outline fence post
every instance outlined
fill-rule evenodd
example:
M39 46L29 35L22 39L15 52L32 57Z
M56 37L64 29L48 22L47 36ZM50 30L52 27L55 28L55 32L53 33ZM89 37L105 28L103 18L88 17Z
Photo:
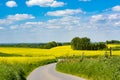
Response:
M83 51L81 57L80 62L82 62L84 58L84 53Z
M110 56L107 54L107 50L104 54L104 57L107 58Z

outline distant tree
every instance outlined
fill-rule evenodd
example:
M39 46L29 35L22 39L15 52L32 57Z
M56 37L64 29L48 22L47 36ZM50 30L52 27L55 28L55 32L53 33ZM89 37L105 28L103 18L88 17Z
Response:
M71 42L65 42L63 43L61 44L63 45L71 45Z
M82 43L86 44L90 44L90 39L86 37L83 37L82 39L81 37Z
M72 39L71 44L72 49L77 50L98 50L106 48L106 47L105 43L100 42L98 43L91 43L89 38L86 37L82 38L76 37Z
M89 47L90 43L90 39L86 37L84 37L80 39L81 49L84 50L85 50Z
M90 43L90 39L86 37L82 38L76 37L72 39L71 44L72 49L77 50L83 50L87 49Z
M57 43L55 41L51 41L53 42L50 42L45 45L44 46L45 49L49 49L57 46Z
M76 38L73 38L71 42L71 46L73 50L80 50L80 44L81 46L80 42L81 42L79 37L74 37Z
M109 40L111 41L106 41L107 44L119 44L120 42L119 40Z
M64 44L60 43L57 43L57 46L62 46Z

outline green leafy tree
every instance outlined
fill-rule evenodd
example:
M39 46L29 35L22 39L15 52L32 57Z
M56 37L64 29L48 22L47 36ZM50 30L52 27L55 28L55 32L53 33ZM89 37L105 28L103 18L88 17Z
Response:
M76 37L74 38L73 38L71 42L71 46L73 50L98 50L106 48L106 47L105 43L101 42L97 43L91 43L89 38L85 37L82 38Z
M55 41L51 41L53 42L50 42L45 45L44 44L44 48L49 49L57 46L57 43Z
M80 42L81 42L79 37L74 37L76 38L73 38L71 42L71 46L73 50L80 50Z

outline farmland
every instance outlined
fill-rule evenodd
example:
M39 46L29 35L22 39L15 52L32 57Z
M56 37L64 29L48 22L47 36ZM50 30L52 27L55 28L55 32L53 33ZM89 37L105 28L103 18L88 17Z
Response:
M76 56L80 55L79 56L84 52L85 56L90 56L99 55L103 55L105 52L105 50L73 50L72 51L71 46L60 46L50 49L43 49L29 48L19 48L5 47L0 47L0 53L5 53L7 55L14 55L12 56L16 55L14 56L30 57L34 57L49 56L53 56L57 57L70 56L76 55ZM113 55L120 55L120 50L115 50L117 51L113 51ZM109 47L113 47L120 46L119 44L114 45L110 44L110 45L107 46Z
M56 47L51 49L46 49L30 48L21 48L5 47L0 47L0 57L1 55L0 60L0 80L25 80L26 77L29 73L30 72L35 68L39 66L47 64L53 62L55 62L57 58L68 57L77 56L81 56L83 52L85 56L93 56L104 55L105 51L106 50L93 50L95 51L89 50L91 51L85 50L73 50L72 51L71 46L58 46L60 47ZM112 52L113 55L120 55L120 50L117 50ZM117 45L108 45L108 47L111 47L120 46L116 44ZM109 51L108 52L109 54Z

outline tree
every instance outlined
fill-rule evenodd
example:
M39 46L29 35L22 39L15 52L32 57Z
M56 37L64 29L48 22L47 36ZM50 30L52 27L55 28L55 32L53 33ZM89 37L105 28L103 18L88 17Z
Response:
M71 42L71 46L73 50L80 50L80 38L78 37L74 37L76 38L73 38Z
M112 40L110 41L106 41L107 44L116 44L120 43L120 41L118 40Z
M73 50L98 50L106 48L106 47L105 43L101 42L97 43L91 43L89 38L85 37L82 38L76 37L74 38L73 38L71 42L71 46Z
M90 39L86 37L82 37L84 38L81 38L80 42L82 49L83 50L89 49L88 48L90 44Z
M53 42L50 42L45 45L44 44L44 48L49 49L57 46L57 43L55 41L51 41Z
M88 47L90 43L90 39L86 37L82 38L76 37L72 39L71 44L72 49L77 50L86 50Z

